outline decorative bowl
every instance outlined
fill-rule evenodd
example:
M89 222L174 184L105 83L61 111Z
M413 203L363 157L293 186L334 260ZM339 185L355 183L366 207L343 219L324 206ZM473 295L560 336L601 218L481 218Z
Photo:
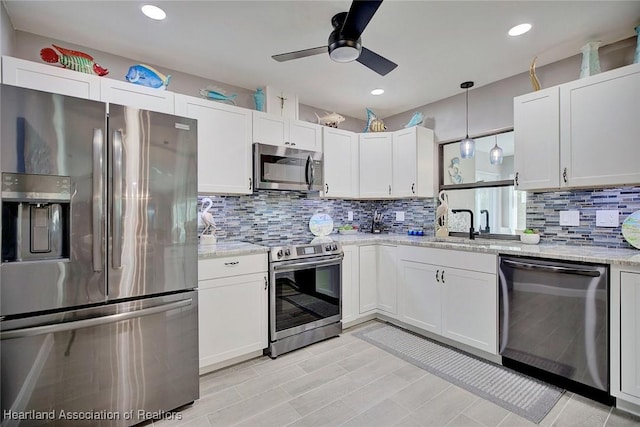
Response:
M527 244L538 244L540 240L540 235L538 234L521 234L520 237L521 242Z

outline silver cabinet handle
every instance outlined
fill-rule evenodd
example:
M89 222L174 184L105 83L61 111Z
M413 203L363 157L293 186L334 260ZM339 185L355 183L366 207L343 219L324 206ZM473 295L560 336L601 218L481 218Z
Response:
M284 142L285 145L290 145L290 142Z
M325 184L326 188L325 194L326 193L327 195L329 191L329 187L328 184Z
M234 261L232 262L225 262L224 265L229 266L234 266L239 264L239 261Z
M123 147L122 132L116 129L113 136L113 198L112 202L113 206L113 216L112 220L113 224L112 243L112 267L115 269L121 268L122 264L122 217L123 211L122 207L123 185Z
M518 186L518 182L519 172L516 172L515 177L515 184L516 188Z
M440 270L437 270L435 275L436 279L436 280L439 284L440 281L439 278L439 274Z
M104 138L102 129L94 128L92 145L93 149L93 156L92 201L92 260L94 272L99 272L103 270L102 259L102 213L103 203L102 199L103 195L103 146Z
M411 190L414 195L415 193L415 183L412 183Z
M252 190L252 179L253 178L249 177L249 190Z
M389 185L389 189L388 192L389 190L389 195L391 195L391 185Z
M264 278L264 289L267 290L268 286L267 276L266 278L266 276L262 277Z
M51 333L58 333L82 328L98 326L159 313L188 306L192 304L192 299L188 299L138 310L110 315L102 317L98 317L69 322L52 324L6 331L0 333L0 340L27 337Z
M563 174L562 175L564 183L567 183L568 182L567 177L567 169L566 166L563 170Z
M292 145L290 146L294 146L297 144L294 142L290 144Z
M445 270L442 270L441 275L441 281L444 285L445 281L444 278L444 274Z

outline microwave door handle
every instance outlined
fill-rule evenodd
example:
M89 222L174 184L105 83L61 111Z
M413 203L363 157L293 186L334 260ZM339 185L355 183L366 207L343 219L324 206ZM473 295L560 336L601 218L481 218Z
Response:
M113 136L113 208L112 259L112 266L115 270L122 267L122 246L121 242L122 230L122 200L123 190L122 186L123 176L123 151L122 132L116 129Z
M599 277L601 272L591 269L574 268L554 265L542 265L522 262L509 260L503 260L502 262L507 265L514 268L519 269L542 271L547 272L568 274L585 276L592 277Z
M102 212L103 204L102 200L103 194L103 147L104 139L103 130L99 128L94 128L92 146L93 150L92 157L93 162L92 193L92 261L94 272L101 272L103 268L102 263Z
M310 167L310 173L309 190L311 190L313 185L315 182L315 168L313 159L310 154L308 160Z
M310 177L309 171L310 173L310 160L311 156L308 156L305 167L305 182L310 190L311 186L311 182Z

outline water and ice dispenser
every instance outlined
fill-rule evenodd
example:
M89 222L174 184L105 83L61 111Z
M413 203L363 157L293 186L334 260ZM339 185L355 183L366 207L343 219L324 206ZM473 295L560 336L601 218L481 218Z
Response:
M69 258L69 230L71 191L71 178L66 176L25 174L17 173L2 173L1 193L2 197L2 262L14 262Z

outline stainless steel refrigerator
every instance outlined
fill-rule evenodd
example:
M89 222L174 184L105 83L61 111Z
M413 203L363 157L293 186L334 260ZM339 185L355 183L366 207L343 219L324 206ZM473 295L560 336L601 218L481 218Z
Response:
M0 89L1 111L0 150L2 210L2 258L0 268L0 352L2 425L62 424L74 415L95 425L131 425L146 419L172 416L165 412L194 401L199 395L197 309L197 142L195 120L131 108L3 85Z

